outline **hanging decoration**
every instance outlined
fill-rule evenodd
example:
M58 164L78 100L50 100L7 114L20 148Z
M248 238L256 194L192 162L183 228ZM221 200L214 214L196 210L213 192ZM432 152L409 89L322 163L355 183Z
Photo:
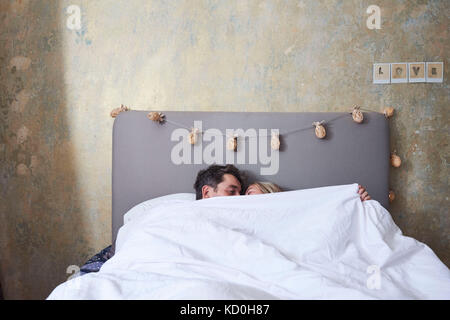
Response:
M192 129L182 124L166 119L164 114L160 112L154 112L148 112L147 117L151 120L160 124L167 122L172 124L189 130L189 140L195 143L197 134L202 133L197 129L194 133ZM350 113L354 122L361 123L364 121L364 115L362 111L376 112L376 111L365 109L359 106L355 105L351 113ZM313 122L313 127L315 127L315 133L317 138L321 139L325 138L327 133L324 125L325 121L323 120L319 122ZM280 146L279 133L275 134L272 131L271 136L271 146L273 150L279 150ZM236 150L237 146L237 137L232 137L228 139L229 150ZM392 117L394 113L394 108L390 107L386 107L382 112L386 118ZM114 117L121 112L130 110L131 109L122 105L121 108L114 109L111 113L111 116ZM305 130L309 127L304 128L298 128L286 132L282 132L283 135ZM327 120L327 124L347 115L343 114L335 118ZM398 163L398 158L394 157L396 163Z
M130 110L131 109L123 105L121 105L121 107L113 109L110 114L110 115L112 118L116 118L121 112L125 112Z
M188 136L188 140L191 145L195 145L198 139L198 135L202 133L198 128L190 128L182 124L166 119L164 113L152 111L147 114L147 117L151 120L160 124L167 122L172 124L189 130ZM357 123L362 123L364 120L364 115L362 110L373 112L375 111L365 109L355 104L351 113L352 119ZM327 133L324 125L325 120L318 122L313 122L312 124L315 129L315 134L317 138L321 139L325 138ZM272 150L279 150L280 148L280 132L271 131L271 146ZM228 150L237 151L237 141L238 135L236 134L232 137L228 137L226 146ZM390 162L393 167L400 167L401 163L401 159L394 150L390 157ZM122 106L111 111L111 117L115 118L119 114L122 112L131 110L130 108L123 105ZM394 113L394 108L390 107L386 107L382 112L386 118L392 117ZM287 131L281 133L284 135L300 131L306 130L310 127L299 128ZM334 118L327 120L327 124L348 115L346 114L342 114Z
M402 162L400 157L396 154L396 150L395 149L393 153L391 153L390 161L392 166L397 168L401 166L401 162Z
M280 146L279 133L272 131L271 136L271 148L274 150L279 150Z
M237 149L237 135L232 136L234 137L229 137L229 139L227 141L227 149L229 150L236 151Z
M360 109L362 109L358 106L354 106L352 113L351 112L353 120L357 123L362 123L364 118L363 113Z
M197 141L197 137L199 132L199 129L197 128L192 128L190 133L189 134L188 138L189 142L191 145L195 145Z
M386 107L383 111L384 114L386 118L389 118L393 116L394 112L394 108L390 107Z
M389 196L389 202L393 202L395 198L395 194L394 191L390 190L389 193L388 198Z
M319 122L313 122L313 124L311 125L315 126L315 132L316 136L320 139L323 139L326 135L326 131L324 125L323 127L324 120L323 120Z
M151 112L149 113L148 113L147 117L151 120L160 124L162 124L165 120L165 115L160 112Z

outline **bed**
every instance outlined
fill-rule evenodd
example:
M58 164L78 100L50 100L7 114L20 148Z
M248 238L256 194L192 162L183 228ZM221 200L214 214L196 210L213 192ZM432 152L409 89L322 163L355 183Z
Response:
M102 265L100 271L75 278L60 285L50 294L49 299L409 299L450 299L450 271L425 244L402 235L389 213L389 121L382 113L364 112L364 123L355 123L349 113L272 113L222 112L163 112L166 120L162 124L149 120L147 111L121 112L114 122L112 160L112 251L114 255ZM194 201L193 186L197 172L212 163L232 163L245 173L248 181L271 181L281 186L283 193L252 196L224 197ZM327 133L324 139L316 138L312 122L323 121ZM357 193L358 183L366 188L373 200L361 202ZM189 144L187 137L193 126L201 132L195 145ZM271 150L271 132L280 134L280 150ZM226 149L229 137L237 137L237 151Z

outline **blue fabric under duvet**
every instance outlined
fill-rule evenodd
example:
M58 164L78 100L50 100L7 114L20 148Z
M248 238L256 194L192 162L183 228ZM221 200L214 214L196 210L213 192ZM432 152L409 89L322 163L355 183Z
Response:
M81 275L92 272L98 272L104 263L113 256L112 248L112 244L102 250L98 253L89 259L80 269L80 275Z

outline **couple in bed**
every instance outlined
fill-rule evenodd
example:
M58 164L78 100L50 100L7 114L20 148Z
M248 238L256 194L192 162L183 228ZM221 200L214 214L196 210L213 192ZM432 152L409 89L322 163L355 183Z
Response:
M237 196L242 194L249 195L277 192L282 192L281 188L275 184L270 182L256 182L248 186L243 193L242 187L244 184L244 180L239 170L234 165L212 165L205 169L200 171L197 176L194 186L197 200L220 196ZM95 255L84 264L80 270L80 275L92 272L98 272L103 264L113 255L112 246L110 245ZM362 201L370 200L371 198L362 186L359 186L358 192Z
M269 182L256 182L248 186L244 193L242 187L244 185L242 176L239 170L234 165L212 165L205 169L200 171L197 176L194 186L197 200L220 196L237 196L242 194L249 195L277 192L282 192L281 188L276 184ZM361 201L371 200L370 196L365 189L365 188L359 185L358 194L360 195Z

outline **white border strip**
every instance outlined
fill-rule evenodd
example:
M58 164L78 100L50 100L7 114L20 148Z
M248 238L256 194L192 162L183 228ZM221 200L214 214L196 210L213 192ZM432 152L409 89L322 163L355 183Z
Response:
M425 62L409 62L407 68L408 66L408 82L413 83L417 83L426 82L427 71ZM413 65L414 64L419 64L423 65L424 78L411 78L411 65Z
M406 62L394 62L396 63L391 63L391 83L407 83L408 81L409 76L408 63ZM405 64L406 66L406 77L404 78L398 79L394 79L392 74L393 72L393 65L395 64Z
M387 84L391 83L391 67L390 63L374 63L373 66L373 83L376 84ZM382 79L375 79L375 77L376 71L379 66L384 66L387 65L389 66L389 79L384 80Z
M443 81L444 67L443 62L426 62L426 82L433 83L442 83ZM440 64L442 67L442 73L441 78L428 78L428 68L429 64Z

